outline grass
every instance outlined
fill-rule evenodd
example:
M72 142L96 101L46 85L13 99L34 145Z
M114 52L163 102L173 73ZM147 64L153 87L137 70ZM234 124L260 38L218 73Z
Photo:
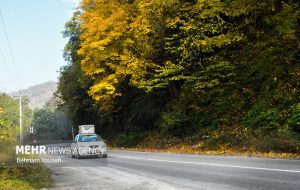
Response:
M168 137L164 134L158 133L150 133L143 138L139 143L128 147L124 146L117 146L112 143L111 149L120 149L137 151L154 152L182 153L187 154L223 155L234 156L253 157L276 158L300 159L300 140L278 135L270 136L256 137L248 132L242 130L238 127L234 128L232 127L229 129L206 131L202 131L189 137L184 138Z
M16 157L15 150L15 144L13 143L0 144L0 189L10 190L36 189L40 189L49 187L54 183L51 177L50 172L46 166L41 163L29 164L31 163L17 165L15 162ZM22 158L33 158L35 157L22 155Z

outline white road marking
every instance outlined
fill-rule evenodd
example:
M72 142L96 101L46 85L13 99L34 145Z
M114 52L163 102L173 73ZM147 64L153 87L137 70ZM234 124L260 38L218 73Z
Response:
M265 159L278 160L293 162L299 162L299 160L298 159L294 159L276 158L265 158L261 157L247 156L229 156L232 158L250 159L255 160L253 159L261 160ZM117 149L115 150L110 150L113 151L130 152L143 154L147 154L152 153L166 155L185 155L180 153L162 152L151 152L141 151L127 150ZM200 156L208 158L219 158L228 157L225 155L214 155L196 154L188 154L186 155L193 156Z
M206 163L196 162L177 161L164 160L156 159L152 159L142 158L127 156L122 156L110 154L109 156L113 157L117 157L131 159L140 160L144 160L158 162L176 163L187 164L203 165L208 166L228 167L233 168L248 169L257 170L274 171L284 172L295 173L300 173L300 171L298 170L287 170L283 169L269 168L256 167L240 166L231 165L219 164Z

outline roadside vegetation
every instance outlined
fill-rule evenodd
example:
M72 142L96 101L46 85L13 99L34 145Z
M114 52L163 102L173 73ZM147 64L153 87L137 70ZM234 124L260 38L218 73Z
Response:
M16 161L15 147L16 143L9 143L5 142L0 144L0 163L1 161L0 170L0 189L22 190L25 189L40 189L44 188L49 187L54 183L51 177L49 169L45 165L41 163L27 163L17 164ZM26 155L22 155L21 158L32 159L36 157L32 156Z
M0 189L10 189L14 190L19 189L39 189L43 188L48 187L52 184L52 179L49 170L42 164L17 164L16 159L15 146L19 143L18 138L19 140L19 105L18 101L5 94L0 94ZM32 121L33 115L33 111L29 109L27 105L28 101L23 101L23 118L24 130L23 134L25 135ZM22 158L34 158L29 156L22 155Z
M61 69L56 96L62 100L59 104L75 126L88 123L96 124L97 132L106 138L113 146L149 148L187 152L220 153L232 152L237 154L241 153L291 155L296 158L300 151L300 6L298 1L288 0L250 1L246 0L238 1L219 0L207 1L194 0L190 1L178 0L112 0L108 1L96 0L82 0L72 19L67 23L63 35L70 40L65 47L64 56L69 64Z
M163 138L160 134L152 133L147 135L138 143L133 146L127 146L123 144L112 144L110 148L113 149L118 149L134 151L151 152L165 152L169 153L192 154L223 155L232 156L253 157L276 158L281 158L300 159L300 155L296 149L299 145L298 141L287 141L280 139L265 139L265 140L246 137L244 140L233 143L228 142L231 140L226 140L222 142L215 140L220 138L214 137L205 139L201 138L201 134L196 134L191 137L187 137L183 139L177 138ZM226 138L228 138L226 134L224 134ZM215 131L215 134L219 133ZM286 148L292 148L289 150Z
M33 136L32 134L32 139L34 139L38 142L51 142L68 140L72 140L72 131L70 121L67 119L66 114L64 114L63 110L58 110L56 107L56 102L55 98L53 98L48 101L47 101L45 105L38 109L34 109L34 114L31 125L33 127L34 131Z

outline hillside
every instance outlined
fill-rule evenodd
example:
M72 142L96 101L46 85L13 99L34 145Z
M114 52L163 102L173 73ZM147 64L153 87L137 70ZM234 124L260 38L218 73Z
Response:
M34 109L35 108L39 108L43 106L47 100L49 100L55 91L57 87L57 85L55 82L51 81L43 83L34 86L28 87L30 88L25 89L20 92L22 96L28 97L29 101L30 99L29 107ZM19 95L19 91L18 92L14 92L10 94L13 96L15 96Z
M216 151L221 152L253 152L300 153L300 45L300 10L298 1L226 1L212 1L150 0L146 2L141 0L129 1L93 1L92 9L89 0L80 2L82 11L74 13L73 17L66 25L64 36L70 39L64 49L64 58L70 62L61 70L58 86L58 92L73 126L93 122L96 126L96 131L100 131L104 138L114 140L111 144L120 147L142 147L168 150L172 149L196 152Z

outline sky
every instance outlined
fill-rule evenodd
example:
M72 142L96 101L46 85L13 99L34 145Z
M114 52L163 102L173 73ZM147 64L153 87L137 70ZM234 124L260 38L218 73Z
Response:
M63 49L68 39L63 38L61 33L64 29L64 25L71 17L74 10L78 5L78 0L0 0L0 10L2 14L11 50L9 52L9 46L6 39L4 28L0 19L0 91L5 92L9 92L16 91L20 89L24 89L34 85L49 81L57 81L59 74L58 70L66 63L62 56Z

